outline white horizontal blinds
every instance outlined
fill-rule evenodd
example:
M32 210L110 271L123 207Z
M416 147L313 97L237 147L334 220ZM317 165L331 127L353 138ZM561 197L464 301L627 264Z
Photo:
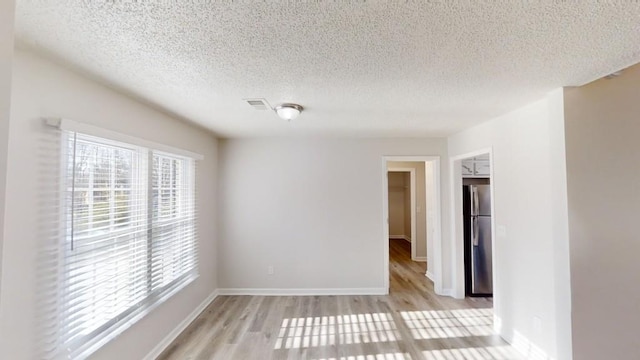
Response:
M147 150L82 134L73 133L68 136L67 186L66 193L66 236L64 240L64 309L63 342L71 349L79 347L127 314L147 296L147 228Z
M196 254L196 233L195 194L195 160L162 152L153 152L151 185L152 199L151 235L152 240L151 249L151 287L152 291L166 287L186 277L195 273L197 259Z
M195 210L195 160L183 154L178 155L71 131L52 131L58 138L48 140L45 147L57 149L43 154L43 189L41 216L43 225L42 244L39 254L39 277L43 311L39 316L42 359L83 358L142 316L155 304L163 300L197 275L196 215Z

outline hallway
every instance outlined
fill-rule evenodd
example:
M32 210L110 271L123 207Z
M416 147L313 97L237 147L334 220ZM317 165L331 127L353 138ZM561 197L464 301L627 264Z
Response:
M492 332L491 300L481 298L460 300L434 295L432 282L425 277L425 264L410 261L410 244L404 240L390 240L390 262L391 290L389 296L219 296L159 358L164 360L201 359L271 359L374 360L383 359L404 360L415 359L438 360L470 359L501 360L520 359L514 350Z

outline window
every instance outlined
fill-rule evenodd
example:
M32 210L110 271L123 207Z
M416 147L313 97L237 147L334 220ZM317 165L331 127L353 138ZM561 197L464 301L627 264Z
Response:
M195 160L189 157L74 132L65 132L66 147L63 153L63 235L60 240L60 302L58 306L59 325L58 352L72 358L82 357L113 337L125 326L146 313L149 309L197 277L196 215L195 210Z

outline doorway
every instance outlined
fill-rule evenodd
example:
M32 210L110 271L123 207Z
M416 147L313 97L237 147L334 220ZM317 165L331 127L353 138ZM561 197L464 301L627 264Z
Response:
M433 281L436 294L441 289L440 250L439 244L441 235L440 214L440 158L436 156L385 156L382 163L383 195L383 217L384 231L383 235L384 247L384 285L388 292L390 281L390 241L401 241L389 239L395 238L403 241L398 245L411 247L411 261L416 262L426 262L423 271L425 276ZM390 197L398 199L408 197L402 204L403 212L409 214L403 218L412 224L400 230L399 224L391 224L390 203Z
M417 174L424 176L424 163L416 162L403 163L399 162L389 162L387 171L388 173L388 197L389 219L389 240L403 240L409 242L411 249L411 261L422 261L426 262L426 228L425 224L426 218L422 216L425 208L424 203L424 181L420 185L416 181ZM420 229L417 228L417 222L421 223ZM410 167L403 167L409 165Z
M453 294L454 298L475 297L491 297L498 290L495 286L496 269L495 262L495 249L494 192L492 154L491 149L484 149L451 158L452 221L453 247Z

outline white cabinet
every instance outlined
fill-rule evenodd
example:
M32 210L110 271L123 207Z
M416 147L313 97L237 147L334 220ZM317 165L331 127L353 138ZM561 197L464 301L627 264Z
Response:
M464 177L473 176L474 174L474 162L472 159L462 160L462 176Z
M463 177L470 177L485 178L490 176L490 165L489 154L478 156L468 159L462 160L461 165L462 166L461 171Z
M481 160L479 161L475 161L474 166L474 176L478 176L489 177L490 175L490 162L487 160Z

